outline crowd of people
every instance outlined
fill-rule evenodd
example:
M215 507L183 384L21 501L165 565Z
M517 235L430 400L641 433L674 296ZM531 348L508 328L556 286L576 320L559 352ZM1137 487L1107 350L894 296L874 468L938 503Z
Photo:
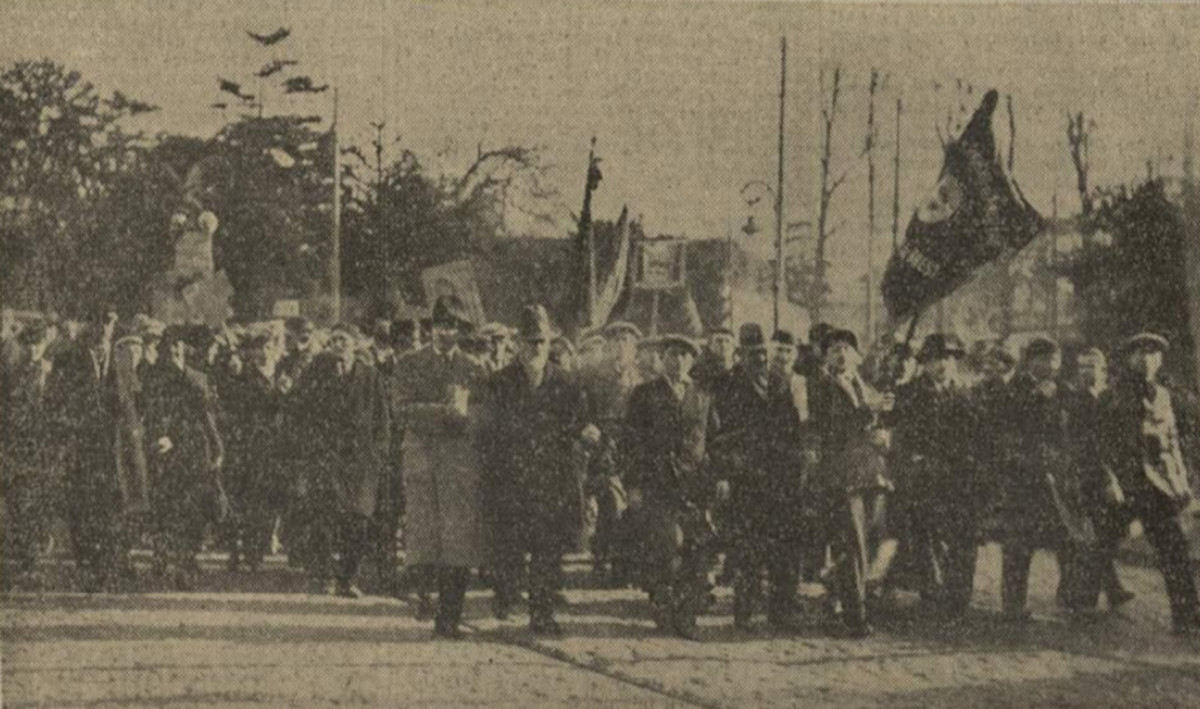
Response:
M1194 505L1172 399L1158 375L1171 344L1147 332L1112 345L1114 382L1101 348L1075 348L1066 359L1057 343L1039 336L1014 353L1000 341L969 349L952 333L930 333L916 349L899 342L864 354L853 332L818 323L803 344L791 331L767 332L755 323L711 331L703 344L679 335L645 337L635 324L617 321L571 339L557 332L543 306L527 306L515 327L492 323L476 327L457 298L443 297L427 321L374 319L363 328L342 322L323 332L297 317L278 327L216 330L100 311L72 337L34 321L3 342L0 438L4 504L3 582L7 588L36 588L54 519L65 520L78 582L87 591L130 589L136 576L131 549L151 549L151 573L180 589L192 588L202 570L196 558L207 544L226 551L230 570L258 570L267 555L280 550L309 577L313 592L358 597L363 565L375 566L380 592L412 594L438 637L460 637L465 594L474 572L493 590L492 611L502 619L527 598L531 630L557 635L565 554L588 547L598 584L643 589L662 631L695 639L697 617L711 609L716 584L733 587L733 625L750 633L759 612L776 631L801 628L800 582L824 584L828 630L862 638L902 590L915 591L932 620L955 623L970 612L979 545L994 540L1002 546L1002 621L1023 623L1033 552L1053 550L1060 569L1058 602L1071 619L1095 619L1101 594L1111 610L1134 597L1121 583L1114 556L1136 518L1157 553L1177 634L1200 635L1200 605L1181 519Z

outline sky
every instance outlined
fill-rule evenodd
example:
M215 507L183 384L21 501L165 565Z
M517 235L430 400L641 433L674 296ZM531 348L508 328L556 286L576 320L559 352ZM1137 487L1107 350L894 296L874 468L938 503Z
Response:
M1183 4L1005 3L974 4L640 1L310 0L5 0L0 6L0 63L45 56L80 71L104 90L116 89L163 107L136 124L148 130L212 135L227 117L209 105L219 100L217 76L254 86L252 71L273 58L296 58L316 81L337 86L343 139L363 145L374 135L370 122L384 121L388 145L414 149L433 170L460 174L480 150L513 144L541 146L561 196L560 213L578 212L589 142L595 135L605 177L592 205L599 218L615 218L625 203L651 233L722 238L752 216L765 229L748 244L769 251L773 221L768 198L748 206L739 191L749 180L775 181L780 80L780 38L788 39L784 158L786 222L816 220L822 116L835 67L843 78L833 140L833 173L847 177L833 198L831 221L841 226L829 245L836 291L849 292L867 265L867 169L862 149L867 127L867 88L872 67L886 77L878 98L877 255L890 250L895 107L902 98L900 193L901 224L934 183L942 159L936 127L965 102L968 114L988 87L1012 96L1017 123L1015 176L1029 200L1043 213L1073 214L1079 207L1065 136L1067 111L1083 111L1095 122L1091 147L1093 185L1113 185L1143 177L1149 159L1163 175L1179 174L1185 123L1195 111L1200 63L1200 9ZM331 113L331 93L286 102L275 98L267 112ZM244 31L267 33L283 25L293 34L276 48L258 47ZM1004 151L1008 142L1007 116L998 111L995 131Z

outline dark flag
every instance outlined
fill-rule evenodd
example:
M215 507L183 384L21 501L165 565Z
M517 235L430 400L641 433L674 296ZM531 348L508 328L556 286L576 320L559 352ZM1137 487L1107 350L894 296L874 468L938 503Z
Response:
M991 121L999 95L993 90L988 92L960 137L945 147L944 164L933 195L916 209L907 227L904 240L888 264L882 282L882 295L892 318L901 319L915 315L928 305L948 295L968 280L976 269L1006 253L1015 252L1031 241L1041 228L1041 217L1026 201L1013 181L1005 173L997 156Z

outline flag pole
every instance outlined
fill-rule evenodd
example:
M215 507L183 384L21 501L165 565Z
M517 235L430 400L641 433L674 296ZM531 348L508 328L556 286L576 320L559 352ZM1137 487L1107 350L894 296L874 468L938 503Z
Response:
M329 278L330 282L332 315L335 322L341 319L342 312L341 293L341 246L340 242L341 220L341 181L339 165L339 157L340 149L337 124L338 118L338 90L335 86L333 90L333 114L331 125L333 156L333 183L331 233L331 253Z
M783 236L784 143L786 83L786 62L787 46L786 35L781 40L781 73L778 136L778 157L777 184L775 197L776 225L776 270L774 284L773 322L774 330L778 330L780 326L781 302L785 285L785 268L783 248L784 243Z

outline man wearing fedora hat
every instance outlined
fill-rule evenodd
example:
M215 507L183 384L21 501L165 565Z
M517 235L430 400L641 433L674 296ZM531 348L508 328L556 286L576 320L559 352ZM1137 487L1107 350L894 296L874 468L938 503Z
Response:
M1156 333L1140 333L1128 339L1122 349L1125 365L1102 412L1102 459L1115 476L1129 514L1142 522L1147 540L1155 549L1171 608L1173 633L1200 637L1200 605L1187 541L1179 516L1195 502L1180 448L1178 427L1169 391L1157 380L1169 342Z
M888 410L893 400L888 395L880 396L863 381L858 370L862 360L856 336L851 331L835 328L826 333L822 343L825 371L810 380L809 403L821 458L810 487L821 513L822 531L834 558L834 565L827 573L830 595L841 604L840 624L833 626L833 632L862 637L871 634L866 603L866 576L869 565L868 527L872 518L871 511L884 487L884 451L887 445L887 432L879 426L879 413Z
M709 577L713 561L716 533L711 521L711 510L716 501L729 498L729 483L713 479L708 452L708 439L717 432L717 413L711 395L690 379L689 372L699 351L695 344L683 337L671 335L661 339L664 356L664 374L636 388L629 399L630 456L629 485L631 508L641 510L644 557L643 577L660 629L688 638L697 637L696 618L708 601Z
M897 392L897 403L891 418L895 421L893 463L898 467L890 519L902 536L902 558L909 560L917 589L930 610L942 618L952 619L965 615L972 597L977 551L979 491L977 487L974 442L978 435L979 417L968 391L959 380L958 364L966 353L961 342L954 334L934 333L926 337L917 355L922 372Z
M477 441L484 465L485 487L497 597L497 615L505 615L516 596L516 584L528 556L530 627L535 633L558 634L562 632L554 617L554 608L561 585L561 557L578 543L584 517L583 480L576 453L583 440L587 414L585 394L572 378L549 362L550 341L555 337L545 307L531 304L522 310L517 335L516 360L488 377L482 388L483 404Z
M730 481L731 497L726 522L729 553L727 561L734 573L734 624L740 629L749 629L758 595L762 571L768 572L770 591L767 606L768 623L778 630L795 629L800 550L804 540L803 516L804 480L815 460L815 440L811 435L805 378L793 373L795 338L789 331L777 331L770 342L775 351L770 355L760 327L749 323L740 329L739 348L741 364L722 388L716 402L722 433L713 443L713 458L721 464L722 476Z
M480 388L487 369L460 349L459 340L473 329L465 308L456 296L441 296L434 305L432 316L433 344L402 357L397 363L392 384L397 413L401 420L405 521L406 565L420 583L436 579L438 602L435 618L435 636L447 638L459 638L465 594L471 569L483 566L486 548L483 524L480 467L475 454L474 423L477 419Z

